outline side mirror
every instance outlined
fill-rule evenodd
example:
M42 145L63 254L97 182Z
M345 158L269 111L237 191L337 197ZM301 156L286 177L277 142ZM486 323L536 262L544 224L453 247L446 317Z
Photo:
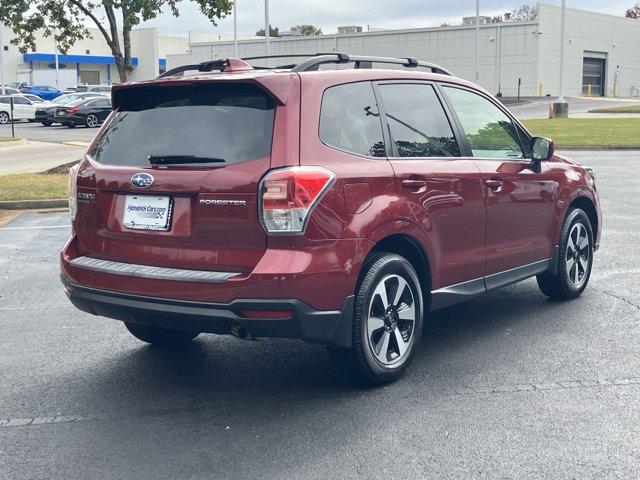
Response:
M553 156L555 148L553 141L547 138L541 137L534 137L531 144L532 158L535 161L540 162L549 160Z
M552 140L542 137L535 137L532 139L531 148L532 156L531 167L534 172L541 173L541 162L549 160L553 156L555 149L554 143Z

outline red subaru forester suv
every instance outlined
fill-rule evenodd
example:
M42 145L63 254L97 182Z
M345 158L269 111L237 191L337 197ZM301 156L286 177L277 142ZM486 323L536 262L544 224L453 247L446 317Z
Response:
M70 178L70 206L73 230L61 253L62 280L71 302L83 311L123 321L133 336L158 346L184 345L202 332L235 335L242 338L291 337L327 345L331 356L357 379L378 385L395 380L406 370L420 340L426 313L536 275L542 293L557 300L579 297L589 280L594 251L598 249L602 220L593 172L555 153L551 140L533 137L498 101L480 87L455 77L441 67L411 59L318 54L293 65L265 68L232 58L172 69L157 80L118 85L113 90L113 111Z

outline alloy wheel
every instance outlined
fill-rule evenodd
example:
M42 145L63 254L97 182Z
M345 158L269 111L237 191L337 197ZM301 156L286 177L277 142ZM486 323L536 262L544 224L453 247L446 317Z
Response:
M370 348L378 361L385 366L392 366L400 362L409 351L414 341L414 328L417 312L414 294L409 284L403 277L393 274L384 277L376 286L370 299L367 311L367 336Z
M5 124L9 122L10 118L8 114L4 112L0 112L0 124Z
M86 122L87 126L93 128L97 126L98 126L98 119L95 115L91 114L87 117Z
M588 269L590 260L589 238L587 230L582 223L576 223L571 229L569 235L566 248L565 257L566 267L565 271L569 282L574 288L580 288L587 278Z

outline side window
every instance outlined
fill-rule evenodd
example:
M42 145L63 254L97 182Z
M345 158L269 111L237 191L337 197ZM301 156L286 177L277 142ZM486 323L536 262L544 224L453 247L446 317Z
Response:
M319 133L320 138L326 145L360 155L375 157L385 157L386 155L379 112L372 86L370 82L360 82L332 87L326 90L323 96L320 118Z
M519 135L511 119L501 110L487 99L478 94L459 88L442 86L459 118L469 143L474 157L495 158L507 158L520 159L525 157L520 144Z
M30 103L26 98L22 97L15 97L14 100L14 104L29 105L30 105Z
M445 157L460 156L460 151L451 126L434 89L431 85L419 84L382 84L380 88L391 135L399 157Z

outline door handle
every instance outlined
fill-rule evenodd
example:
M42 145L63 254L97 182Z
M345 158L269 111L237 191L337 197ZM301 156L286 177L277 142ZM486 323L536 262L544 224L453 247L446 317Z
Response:
M415 179L404 179L401 183L402 187L410 189L418 189L423 187L427 185L425 180Z
M484 181L485 185L493 190L497 190L503 187L503 181L498 179L488 179Z

